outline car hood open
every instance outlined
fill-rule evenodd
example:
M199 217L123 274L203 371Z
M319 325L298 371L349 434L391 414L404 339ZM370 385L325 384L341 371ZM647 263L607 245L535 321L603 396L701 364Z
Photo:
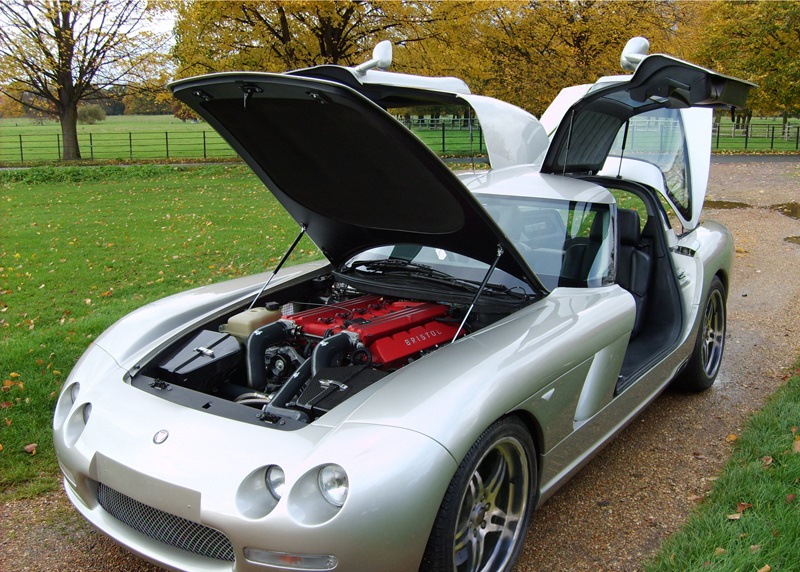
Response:
M541 291L541 285L499 228L448 167L414 135L379 106L352 89L332 81L281 74L239 72L208 75L179 81L170 86L176 97L187 104L225 138L254 171L333 264L340 264L359 251L376 246L405 243L418 244L454 251L491 265L496 258L499 245L504 249L497 266Z

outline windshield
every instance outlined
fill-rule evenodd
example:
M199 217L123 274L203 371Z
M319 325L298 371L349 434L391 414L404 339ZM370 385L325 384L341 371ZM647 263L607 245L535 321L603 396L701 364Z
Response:
M478 199L517 249L548 290L559 286L576 287L598 286L613 283L613 237L610 231L611 205L563 200L485 195L479 195Z
M358 272L364 277L380 278L382 282L390 281L397 283L422 280L430 290L442 289L459 290L473 294L485 277L489 269L489 265L461 254L441 249L412 244L399 244L375 248L363 251L346 263L345 267ZM497 268L492 273L489 280L489 289L498 292L511 292L521 295L527 295L532 293L530 286L523 281Z
M513 196L477 195L478 199L548 290L558 287L595 287L613 283L613 237L611 221L611 204ZM360 253L349 260L344 267L359 271L361 275L380 276L396 282L422 279L434 290L448 282L451 287L468 290L482 281L489 268L487 264L457 253L441 249L411 244L399 244L370 249ZM496 268L490 277L489 284L511 292L531 294L530 285Z

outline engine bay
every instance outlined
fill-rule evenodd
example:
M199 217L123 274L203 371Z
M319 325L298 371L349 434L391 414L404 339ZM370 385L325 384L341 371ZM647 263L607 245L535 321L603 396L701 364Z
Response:
M132 376L132 384L169 400L204 409L208 412L285 429L298 428L326 414L339 404L393 372L510 312L504 308L500 311L484 305L469 315L466 304L458 302L434 301L366 293L324 277L308 284L222 318L188 334L167 348Z

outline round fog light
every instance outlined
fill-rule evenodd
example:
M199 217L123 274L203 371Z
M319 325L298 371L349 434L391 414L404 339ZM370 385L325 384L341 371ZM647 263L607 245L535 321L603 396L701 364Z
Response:
M283 494L285 487L285 474L282 468L276 465L271 465L266 469L265 479L266 485L271 494L276 500L280 500Z
M329 503L337 507L342 507L348 495L349 487L349 480L345 471L341 466L331 464L325 466L320 469L318 479L319 486L323 496Z

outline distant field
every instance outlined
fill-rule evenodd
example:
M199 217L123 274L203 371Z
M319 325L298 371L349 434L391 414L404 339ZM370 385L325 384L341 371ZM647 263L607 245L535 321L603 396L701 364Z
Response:
M110 116L105 120L92 125L78 125L79 143L83 159L104 160L108 159L133 160L147 159L220 158L237 157L233 151L207 124L200 122L184 122L171 115L157 116ZM62 146L60 124L53 121L37 123L28 119L0 118L0 161L5 163L20 162L59 161Z
M158 116L134 116L109 116L106 120L93 125L79 125L78 129L82 158L88 160L111 160L134 161L143 160L228 159L236 157L236 153L204 122L183 122L170 115ZM61 158L62 146L60 125L54 121L38 123L26 118L0 118L0 164L55 162ZM735 130L729 118L725 116L720 124L719 136L714 132L711 148L722 151L797 151L800 147L800 125L792 124L788 132L782 132L780 118L755 118L747 135L741 130ZM486 152L480 131L454 127L446 121L430 128L412 130L432 149L444 157L482 155Z
M92 125L78 125L78 133L99 132L120 132L153 130L162 131L166 130L175 131L192 131L209 130L208 124L184 122L171 115L119 115L117 116L108 116L105 120ZM56 121L46 121L38 123L26 118L0 118L0 129L3 135L34 134L51 134L60 133L60 124Z
M105 120L94 125L78 125L79 142L83 159L95 160L190 159L229 158L236 157L236 153L204 122L183 122L170 115L160 116L110 116ZM0 163L58 161L61 153L61 133L59 123L52 121L39 123L23 118L19 119L0 119ZM469 129L456 129L446 126L444 130L439 127L414 130L435 152L445 155L469 155L473 150L477 155L485 151L480 134L476 131L471 142Z

